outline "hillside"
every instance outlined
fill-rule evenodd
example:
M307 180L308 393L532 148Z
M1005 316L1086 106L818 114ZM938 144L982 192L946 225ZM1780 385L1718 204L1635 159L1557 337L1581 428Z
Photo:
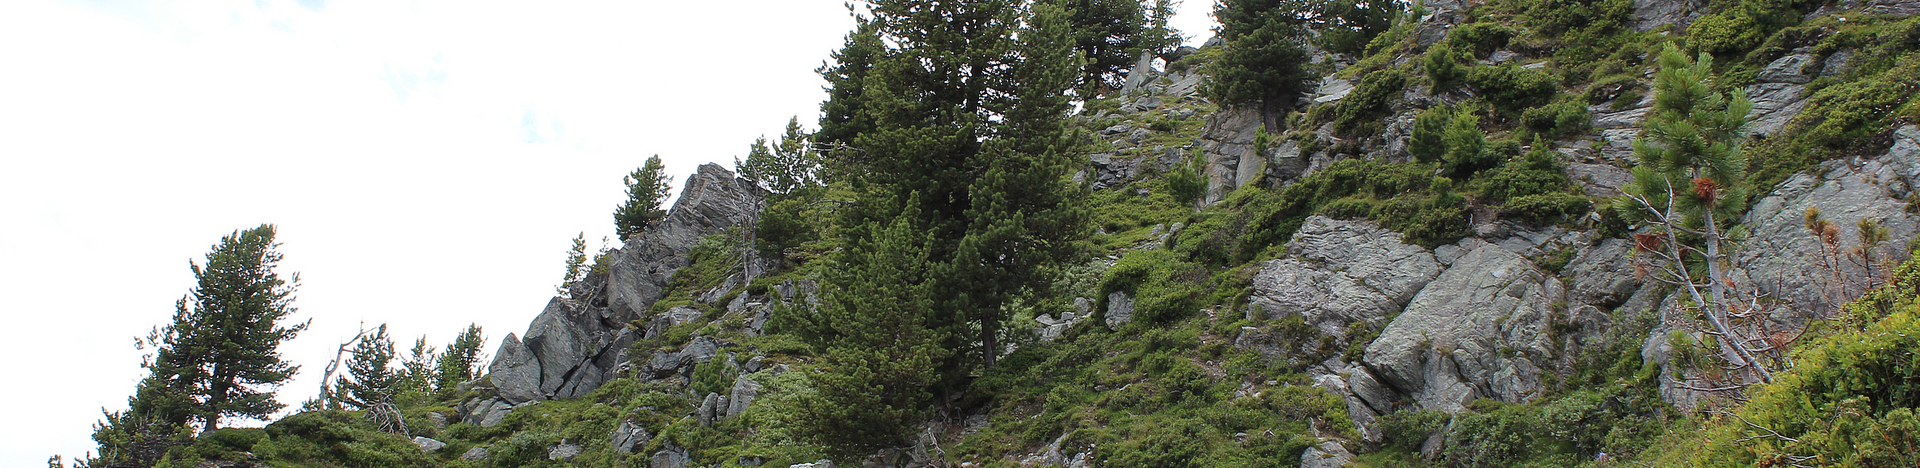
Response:
M1222 105L1220 87L1240 50L1261 47L1258 34L1140 57L1114 85L1059 120L1064 142L1033 154L1063 154L1068 216L1085 219L1005 301L991 318L933 330L949 355L986 354L957 364L884 346L914 341L921 319L881 314L984 292L941 295L940 277L1011 278L932 266L947 247L932 238L961 223L907 226L920 196L874 197L882 179L846 168L880 168L853 138L822 152L817 186L793 190L710 163L689 176L664 218L595 259L521 331L504 337L478 379L396 398L405 429L383 431L354 405L318 405L258 429L222 429L193 437L165 462L223 466L857 466L916 467L1051 466L1913 466L1920 461L1920 364L1910 353L1920 336L1920 266L1908 262L1920 222L1920 1L1487 0L1434 2L1400 13L1358 42L1316 29L1304 43L1301 92L1281 104ZM1654 211L1704 209L1664 224L1634 203L1661 171L1694 168ZM835 405L848 387L876 395L873 408ZM1747 123L1716 135L1711 124L1745 117ZM1665 251L1686 258L1679 267L1658 263ZM1690 91L1699 116L1676 103ZM879 334L881 347L847 345Z

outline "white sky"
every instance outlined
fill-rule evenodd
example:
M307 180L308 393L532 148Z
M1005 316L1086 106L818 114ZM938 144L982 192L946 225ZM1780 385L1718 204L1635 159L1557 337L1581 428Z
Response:
M583 231L594 241L611 234L610 213L625 195L619 179L653 153L663 156L678 186L698 163L729 165L758 135L778 133L791 115L812 126L825 85L814 72L853 25L841 0L662 1L282 0L8 0L0 3L0 180L0 315L9 327L0 343L0 466L39 466L51 455L79 456L95 447L89 436L102 407L121 410L143 372L132 339L165 322L193 280L187 268L228 232L269 222L279 226L283 273L301 273L297 317L313 327L280 349L303 371L279 392L278 401L294 406L313 395L318 373L358 322L388 323L401 349L423 334L439 347L470 322L485 327L489 353L505 333L520 333L551 295L572 237ZM1198 42L1209 36L1211 0L1189 0L1176 24Z

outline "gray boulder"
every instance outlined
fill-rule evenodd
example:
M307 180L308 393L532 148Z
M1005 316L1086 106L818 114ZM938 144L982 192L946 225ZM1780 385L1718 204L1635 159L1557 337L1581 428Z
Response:
M1569 302L1574 304L1595 305L1609 308L1617 306L1624 302L1638 290L1641 282L1633 273L1633 246L1631 241L1624 239L1607 239L1581 250L1566 266L1562 272L1569 280Z
M685 468L691 461L684 449L674 445L669 444L661 450L656 452L650 459L650 468Z
M1351 328L1357 325L1372 328L1385 325L1386 317L1399 310L1442 271L1442 267L1432 254L1419 247L1402 243L1400 234L1379 227L1367 220L1343 221L1314 215L1305 221L1289 243L1285 257L1267 262L1255 276L1248 309L1249 318L1256 314L1271 320L1296 314L1326 335L1334 336L1343 347Z
M1555 303L1565 300L1565 291L1559 280L1545 275L1524 258L1493 245L1482 245L1461 257L1423 289L1367 349L1364 362L1373 375L1399 393L1411 396L1424 409L1457 412L1475 398L1490 398L1511 402L1524 402L1537 396L1541 390L1539 363L1554 356L1550 335ZM1372 403L1377 407L1391 404L1384 401Z
M434 453L446 447L446 444L437 440L430 438L417 436L412 439L412 443L419 447L423 453Z
M565 384L566 376L585 360L591 348L595 348L591 327L580 327L579 313L560 297L554 297L548 304L546 308L532 323L521 341L540 363L540 393L546 396L557 391Z
M1134 305L1132 298L1125 291L1116 291L1108 295L1108 306L1106 311L1105 324L1112 329L1117 329L1133 319Z
M1900 17L1910 16L1920 14L1920 0L1869 0L1866 2L1868 11L1876 14Z
M703 426L710 425L720 417L725 415L728 406L727 397L719 395L715 393L709 393L705 398L700 406L696 409L696 416L699 424Z
M789 468L836 468L836 465L830 460L822 459L812 463L803 463L790 465Z
M1351 465L1355 456L1343 446L1338 440L1328 440L1309 448L1302 453L1300 468L1343 468Z
M1141 90L1157 76L1153 67L1155 56L1150 52L1142 51L1132 68L1130 69L1119 93L1125 95Z
M719 342L709 337L703 336L696 336L681 349L673 352L656 352L654 356L641 371L646 378L664 378L677 373L684 373L693 365L711 360L718 353Z
M608 288L610 323L620 326L640 317L640 313L664 294L665 287L673 272L687 264L686 254L703 236L723 232L727 227L743 224L759 211L764 192L755 182L742 178L716 164L703 164L689 178L667 216L641 234L626 240L625 245L614 254Z
M728 405L724 412L724 418L731 418L739 416L746 411L763 388L761 384L746 376L737 377L727 399Z
M1907 203L1897 198L1884 186L1875 184L1874 172L1900 172L1881 164L1891 158L1882 158L1857 168L1839 161L1830 161L1823 176L1799 174L1778 186L1771 194L1753 205L1744 221L1751 234L1738 257L1751 281L1763 293L1793 304L1791 310L1810 315L1774 318L1793 325L1835 311L1840 299L1863 291L1870 275L1866 269L1849 261L1838 261L1840 281L1832 281L1833 272L1819 266L1833 262L1823 261L1822 244L1804 226L1804 215L1808 208L1819 208L1826 219L1841 229L1842 249L1855 248L1859 236L1857 223L1863 220L1876 220L1890 231L1888 241L1875 249L1876 259L1887 263L1875 266L1881 273L1904 258L1904 247L1920 228L1920 219L1909 213Z
M1251 109L1216 112L1207 118L1207 123L1199 140L1206 158L1208 189L1203 203L1210 204L1220 201L1231 191L1264 175L1267 168L1253 145L1258 131L1262 125L1260 112ZM1305 174L1283 174L1282 179L1292 179Z
M1782 57L1771 62L1760 71L1755 77L1756 81L1763 83L1778 83L1805 84L1811 81L1813 76L1805 72L1808 67L1818 62L1817 57L1811 54L1793 54Z
M570 460L578 455L583 451L583 447L578 445L568 443L563 439L561 443L549 448L548 453L549 460Z
M540 390L541 368L536 356L513 334L509 333L503 341L489 367L489 374L500 396L510 402L521 403L543 398L543 394Z
M1788 83L1758 83L1749 87L1746 93L1755 106L1749 113L1750 123L1747 130L1747 135L1775 135L1784 129L1805 107L1804 85Z
M636 449L643 448L654 437L644 427L631 420L623 420L610 436L610 441L614 451L620 453L632 453Z
M1644 32L1668 25L1684 28L1698 18L1706 8L1706 2L1702 0L1633 0L1633 26L1635 30Z
M1597 197L1611 197L1621 195L1619 188L1633 181L1631 171L1613 165L1603 164L1568 163L1565 167L1565 171L1570 179L1577 183L1587 195Z
M461 455L461 460L472 461L476 461L483 460L488 457L489 453L488 449L481 447L472 447Z
M704 313L696 309L684 307L675 307L656 316L648 322L644 337L646 339L650 339L664 335L670 329L676 326L694 321L703 317Z

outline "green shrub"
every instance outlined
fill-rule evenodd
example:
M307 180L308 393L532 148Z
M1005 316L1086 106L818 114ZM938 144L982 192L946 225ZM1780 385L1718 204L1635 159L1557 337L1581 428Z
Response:
M1563 100L1543 106L1528 109L1523 112L1521 120L1524 126L1534 132L1554 138L1558 138L1585 133L1591 125L1592 120L1585 106L1578 101L1570 100Z
M1592 202L1585 197L1564 192L1552 192L1521 196L1508 201L1502 208L1500 212L1502 216L1509 217L1536 223L1547 223L1577 219L1592 210Z
M1465 81L1479 91L1480 95L1497 108L1512 111L1546 104L1560 89L1559 77L1550 72L1524 68L1513 62L1495 66L1477 66L1468 71Z
M1394 98L1399 97L1408 83L1407 72L1402 68L1391 68L1364 75L1354 91L1330 107L1333 115L1331 121L1342 135L1363 136L1376 134L1384 128L1380 120L1390 114L1388 103Z
M1478 116L1463 111L1456 113L1445 129L1442 139L1446 146L1445 152L1442 156L1442 167L1449 176L1463 179L1483 170L1496 167L1501 160L1493 152L1488 150L1486 136L1480 127Z
M1483 199L1497 203L1507 202L1524 197L1553 193L1564 193L1574 188L1571 180L1567 178L1549 145L1544 139L1536 137L1531 150L1521 157L1513 159L1494 169L1486 172L1475 183Z
M1133 297L1135 318L1146 322L1163 323L1183 318L1199 310L1206 291L1206 273L1199 266L1180 259L1171 251L1154 249L1133 251L1124 256L1110 270L1101 290L1104 311L1104 296L1116 291L1128 292Z
M1438 163L1442 161L1447 149L1447 145L1443 138L1447 127L1453 117L1453 109L1449 106L1437 106L1422 110L1417 114L1407 147L1414 160L1423 163Z
M1188 160L1181 163L1172 171L1168 173L1164 181L1168 194L1176 201L1190 206L1206 194L1208 182L1203 172L1205 165L1205 158L1200 149L1196 148Z
M1448 43L1443 42L1434 45L1427 50L1422 62L1433 92L1438 93L1452 89L1464 76L1469 66L1462 63L1471 63L1472 57L1463 52L1458 51Z
M1758 46L1768 37L1768 32L1750 15L1743 9L1704 15L1694 21L1688 28L1688 43L1700 51L1718 55L1742 51Z
M1517 31L1506 25L1488 22L1477 22L1458 26L1448 33L1448 39L1455 48L1472 53L1476 56L1485 56L1496 50L1506 47L1510 39L1517 35Z

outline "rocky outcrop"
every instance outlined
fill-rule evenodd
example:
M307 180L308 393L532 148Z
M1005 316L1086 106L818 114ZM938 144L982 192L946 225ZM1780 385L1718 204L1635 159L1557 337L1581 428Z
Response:
M752 403L756 399L763 388L762 385L747 376L741 376L736 379L727 399L728 405L724 412L724 418L733 418L745 413Z
M1634 0L1633 5L1633 26L1635 30L1645 32L1669 25L1681 28L1688 26L1706 10L1706 2L1702 0Z
M1262 125L1260 113L1257 109L1244 109L1219 112L1208 117L1206 127L1200 139L1201 146L1207 159L1207 172L1202 175L1208 178L1208 189L1203 201L1207 204L1217 203L1235 189L1260 177L1267 168L1254 144L1258 132Z
M1314 215L1306 220L1289 243L1286 257L1266 262L1255 276L1247 314L1249 319L1260 318L1274 320L1288 316L1298 316L1325 335L1335 337L1335 347L1344 348L1352 336L1350 329L1356 327L1378 329L1442 271L1433 254L1422 248L1401 243L1400 235L1364 220L1344 221ZM1271 359L1286 353L1274 348L1285 344L1246 338L1244 333L1237 346L1259 350Z
M1309 448L1302 453L1300 468L1341 468L1349 466L1353 463L1354 455L1349 451L1338 441L1328 440Z
M1458 412L1472 399L1489 398L1512 402L1524 402L1540 394L1541 364L1555 353L1549 336L1555 303L1565 300L1565 290L1558 279L1547 276L1526 259L1493 245L1481 245L1453 262L1452 266L1426 286L1366 350L1364 365L1371 374L1398 393L1408 395L1424 409ZM1384 402L1371 402L1378 406L1391 405Z
M467 461L478 461L486 459L490 453L485 447L472 447L461 455L460 459Z
M1107 308L1105 314L1105 323L1111 329L1117 329L1121 326L1132 321L1134 312L1134 303L1131 297L1124 291L1116 291L1108 295Z
M566 443L564 439L561 443L550 447L548 451L548 456L549 460L567 461L572 459L580 454L585 448L579 445Z
M421 436L417 436L412 439L412 443L416 445L424 453L434 453L446 447L445 443L434 439Z
M1875 270L1883 272L1902 259L1906 239L1911 239L1920 228L1920 219L1908 212L1909 206L1880 182L1899 180L1899 174L1914 170L1885 163L1898 158L1884 157L1855 165L1835 160L1824 165L1824 175L1798 174L1779 186L1772 194L1754 204L1744 222L1752 235L1743 247L1740 259L1753 286L1765 294L1787 301L1791 309L1816 316L1832 312L1840 300L1863 291L1869 279L1867 268L1850 260L1824 260L1823 244L1804 227L1804 215L1809 208L1818 208L1826 219L1841 230L1841 249L1858 247L1860 221L1875 220L1889 231L1889 241L1874 248ZM1791 324L1802 323L1807 317L1776 318Z
M1633 274L1632 241L1617 238L1602 240L1592 247L1581 250L1562 270L1569 282L1569 303L1613 308L1625 302L1638 290L1643 282Z
M572 398L594 391L628 360L625 354L635 339L656 336L673 326L699 317L698 311L676 309L651 319L646 330L631 330L628 323L642 318L641 313L660 297L672 272L686 264L686 253L703 237L749 221L759 210L763 192L756 184L714 164L705 164L689 178L678 199L665 218L614 252L610 273L577 284L568 298L555 297L520 336L509 335L502 343L488 371L501 397L511 404L554 398ZM739 279L742 285L751 277Z
M613 450L618 453L632 453L637 449L643 449L652 439L653 435L642 426L632 420L624 420L610 435L609 439Z
M1747 130L1748 135L1774 135L1783 130L1806 106L1805 86L1813 77L1806 72L1809 65L1816 63L1815 57L1809 54L1795 54L1776 59L1761 70L1756 77L1757 83L1748 87L1747 94L1755 106L1749 113L1750 123Z
M1902 17L1920 14L1920 0L1867 0L1867 11L1877 14Z

